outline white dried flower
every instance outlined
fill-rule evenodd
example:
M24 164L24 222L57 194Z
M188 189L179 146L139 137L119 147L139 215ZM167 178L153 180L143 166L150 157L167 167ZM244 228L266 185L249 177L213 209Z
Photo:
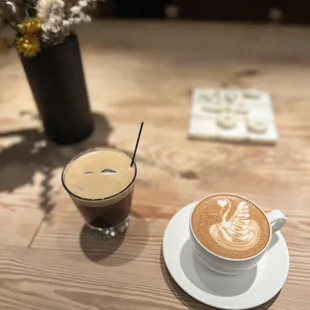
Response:
M49 19L43 24L42 25L42 29L44 33L46 33L51 32L55 34L61 31L63 23L62 18L56 15L50 15Z
M79 6L74 6L70 8L71 13L74 14L79 14L80 13L82 8Z
M68 36L70 34L71 26L68 20L63 20L63 32L65 36Z
M79 14L71 15L71 17L69 19L69 23L73 25L76 25L82 22L89 22L91 21L91 17L87 14L81 11Z
M63 20L63 25L65 28L69 28L70 26L70 24L68 20Z
M64 12L64 1L62 0L38 0L36 8L37 10L37 16L44 22L49 19L49 18L52 13L61 17L63 17Z
M87 22L91 21L91 19L89 15L83 12L82 13L81 11L80 16L81 21L86 22Z
M6 1L6 5L10 8L13 13L16 14L17 11L16 8L15 4L11 1Z
M64 38L69 35L72 27L83 22L88 22L92 20L89 15L85 13L85 9L90 5L93 0L77 0L74 6L70 7L69 5L69 11L67 16L65 13L65 0L38 0L37 5L37 15L42 21L42 39L45 43L54 45L58 43L63 42ZM11 1L13 0L6 0Z
M79 6L83 8L88 6L89 2L86 0L80 0L78 3Z
M53 45L61 42L64 40L65 36L69 34L69 29L64 27L63 21L64 17L64 1L60 0L39 0L37 4L37 11L38 17L42 19L42 40L46 43Z
M91 18L90 15L85 14L85 18L84 21L87 22L91 22Z

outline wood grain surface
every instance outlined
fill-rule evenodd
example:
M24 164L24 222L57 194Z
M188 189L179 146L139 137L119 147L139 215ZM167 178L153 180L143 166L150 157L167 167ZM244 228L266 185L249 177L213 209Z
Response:
M80 40L92 108L95 114L96 130L86 142L70 147L59 147L46 142L42 133L33 100L16 52L12 50L0 57L0 310L30 310L169 309L209 309L184 293L169 276L163 262L161 250L163 233L168 222L175 212L188 203L215 192L235 192L251 198L268 211L276 208L285 211L289 222L283 230L289 249L291 262L289 278L278 296L258 309L287 310L308 310L310 289L310 49L310 29L247 25L165 22L93 22L80 30ZM131 152L134 147L135 139L141 120L145 124L137 159L139 173L134 196L131 226L126 237L103 242L92 237L69 198L61 186L60 175L63 167L73 155L90 147L107 145ZM276 146L247 145L187 140L190 94L195 86L254 88L270 91L273 100L280 139Z

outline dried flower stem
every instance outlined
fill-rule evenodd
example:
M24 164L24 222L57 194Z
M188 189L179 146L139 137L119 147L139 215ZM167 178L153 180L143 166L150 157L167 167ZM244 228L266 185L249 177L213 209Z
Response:
M5 25L16 31L18 31L17 27L13 25L6 20L3 21Z

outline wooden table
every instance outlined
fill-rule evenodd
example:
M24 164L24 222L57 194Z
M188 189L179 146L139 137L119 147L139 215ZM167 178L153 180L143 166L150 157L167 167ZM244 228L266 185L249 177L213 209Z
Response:
M310 153L310 29L225 24L162 22L95 22L79 30L89 92L97 126L94 135L82 144L70 147L59 147L47 144L42 133L29 87L14 49L0 59L0 309L7 310L27 309L31 310L166 309L208 309L184 293L170 278L164 265L161 250L163 233L171 216L186 204L214 192L235 192L250 197L268 211L277 208L282 209L288 217L288 224L283 230L290 252L291 264L289 277L279 296L260 308L309 310L310 280ZM63 167L73 155L89 147L108 145L132 151L140 121L146 122L137 160L139 174L134 197L131 227L125 238L104 242L93 238L85 227L82 219L61 186L60 175ZM202 85L217 87L257 88L269 91L273 98L280 139L276 146L249 145L191 141L187 139L190 94L193 87Z

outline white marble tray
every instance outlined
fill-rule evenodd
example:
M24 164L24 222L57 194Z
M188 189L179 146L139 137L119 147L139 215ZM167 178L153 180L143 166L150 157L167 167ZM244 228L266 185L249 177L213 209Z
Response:
M274 144L277 142L278 136L270 95L266 92L250 89L246 90L224 89L220 90L204 88L198 88L193 91L191 109L189 129L189 137L195 139L211 139L227 141L235 141Z

